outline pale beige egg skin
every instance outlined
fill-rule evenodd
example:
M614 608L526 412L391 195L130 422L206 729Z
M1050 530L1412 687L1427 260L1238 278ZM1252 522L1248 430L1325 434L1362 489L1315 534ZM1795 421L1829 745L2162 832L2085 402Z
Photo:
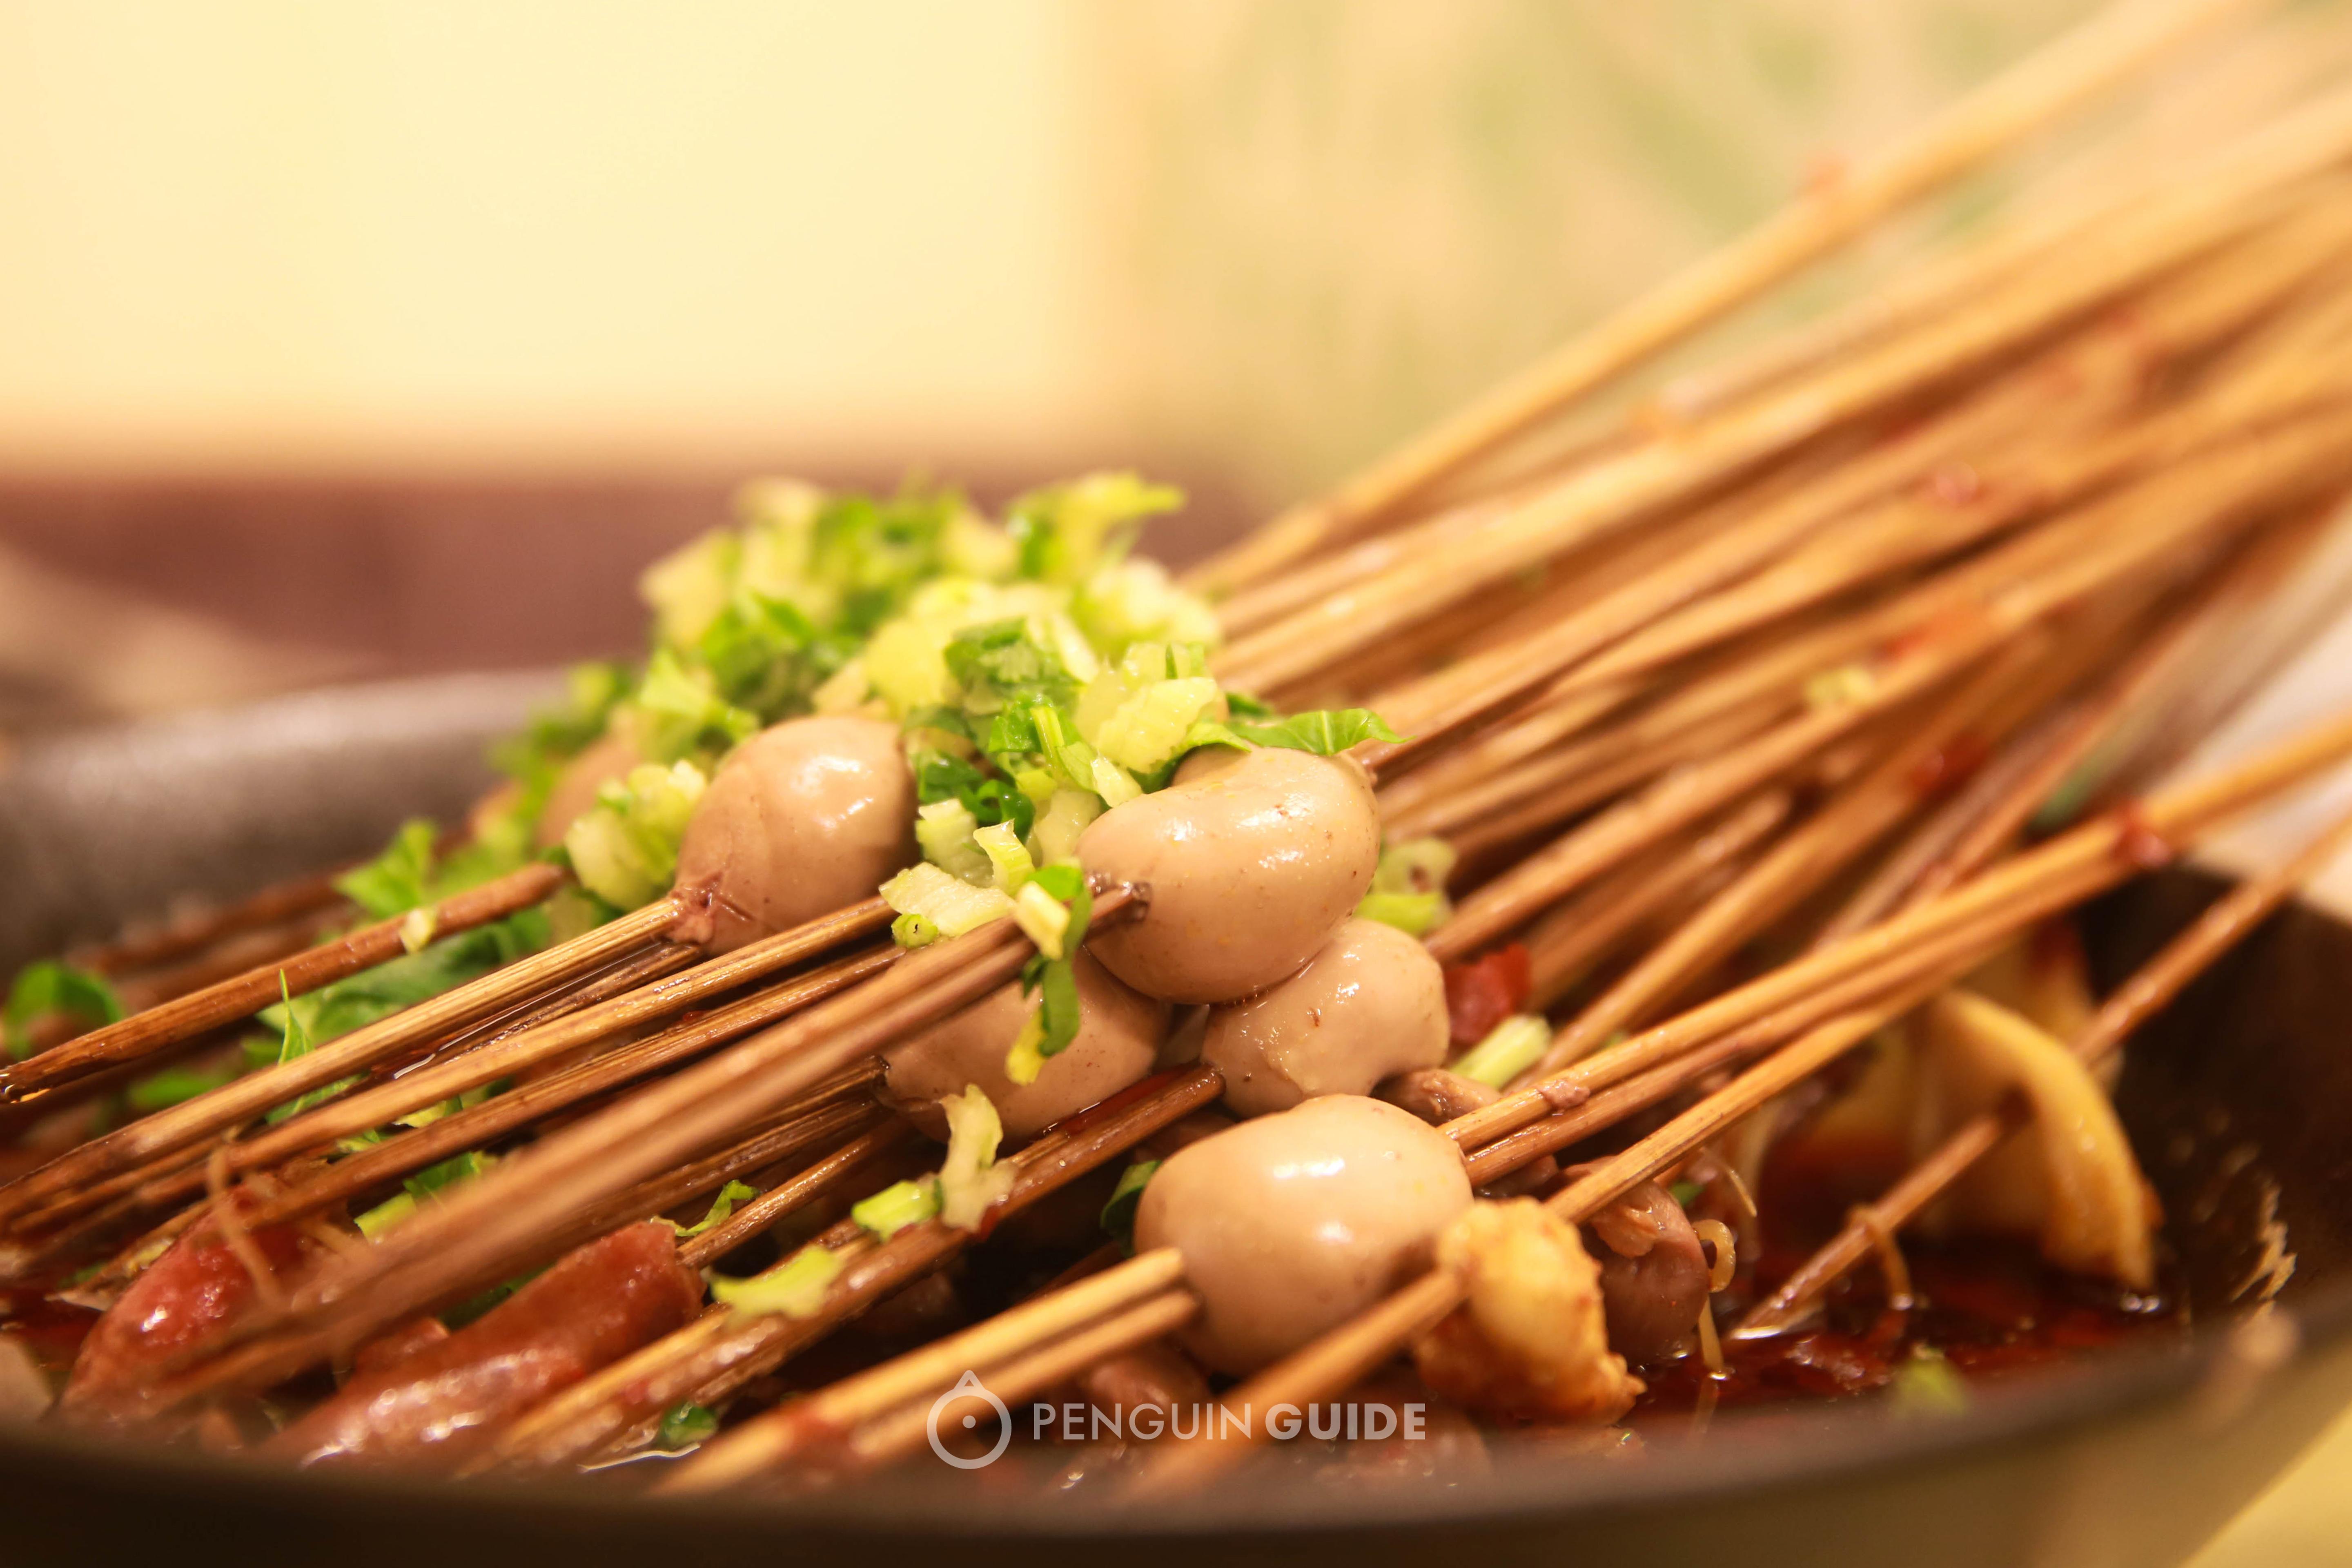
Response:
M1202 1313L1179 1336L1188 1350L1213 1370L1239 1375L1259 1370L1374 1303L1428 1266L1438 1236L1473 1200L1460 1152L1445 1136L1395 1106L1357 1096L1312 1099L1286 1111L1249 1121L1179 1150L1161 1164L1144 1191L1134 1233L1139 1250L1173 1246L1184 1258L1187 1280L1203 1300Z
M1267 747L1244 752L1212 746L1195 752L1181 765L1171 786L1107 812L1086 829L1076 847L1087 869L1113 882L1149 886L1150 901L1143 916L1098 933L1089 944L1112 973L1146 994L1181 1003L1233 1002L1264 990L1295 973L1320 948L1369 889L1381 849L1377 806L1363 770L1351 761Z
M1066 1048L1046 1060L1035 1081L1014 1085L1003 1070L1006 1054L1036 1002L1015 983L997 989L972 1005L881 1054L887 1069L884 1096L931 1136L945 1140L947 1125L935 1102L977 1084L994 1105L1008 1138L1024 1139L1137 1083L1153 1072L1173 1009L1125 986L1082 949L1074 962L1081 1010L1079 1030Z
M1364 1095L1391 1075L1441 1065L1448 1050L1449 1032L1442 969L1420 942L1390 925L1350 917L1297 973L1256 995L1212 1010L1201 1057L1223 1073L1226 1106L1246 1118L1284 1110L1309 1098L1329 1094Z
M797 718L764 730L728 755L698 804L681 843L675 886L688 906L672 931L677 938L721 953L872 896L882 881L919 858L914 832L916 788L896 725L866 717Z
M537 823L533 838L537 847L543 851L560 846L572 825L597 804L597 794L604 783L618 781L646 760L632 737L608 731L571 759L558 775Z

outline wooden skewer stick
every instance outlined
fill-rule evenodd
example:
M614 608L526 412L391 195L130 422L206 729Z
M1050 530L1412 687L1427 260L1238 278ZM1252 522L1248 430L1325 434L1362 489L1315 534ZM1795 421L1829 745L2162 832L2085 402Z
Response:
M965 1372L986 1373L994 1393L995 1367L1050 1342L1080 1335L1089 1323L1118 1315L1181 1282L1185 1266L1177 1250L1164 1247L1021 1305L738 1426L705 1447L664 1481L666 1490L704 1491L746 1480L814 1450L827 1459L855 1447L842 1439L913 1400L925 1402ZM1110 1351L1105 1349L1077 1363L1075 1371Z
M2352 845L2352 812L2340 816L2283 866L2241 885L2217 901L2110 996L2070 1047L2085 1064L2096 1065L2116 1052L2143 1023L2170 1003L2187 984L2254 931L2266 918ZM1876 1254L1880 1240L1908 1224L1982 1158L2031 1121L2031 1111L2019 1105L1974 1117L1957 1130L1874 1203L1809 1258L1768 1300L1757 1305L1732 1331L1739 1337L1766 1337L1796 1326L1827 1288Z
M2352 713L2305 731L2218 773L2161 791L2134 806L2105 814L1939 896L1806 955L1590 1058L1553 1078L1517 1091L1464 1119L1460 1137L1465 1144L1485 1143L1552 1112L1558 1097L1632 1076L1883 961L1885 956L2006 910L2024 921L2063 907L2126 879L2150 844L2168 846L2188 841L2216 823L2281 794L2352 756Z
M882 971L895 955L887 951L844 959L611 1053L468 1107L343 1159L300 1182L289 1182L252 1208L249 1224L267 1224L313 1213L467 1149L478 1148L551 1114L646 1078L814 1005ZM814 1090L809 1100L870 1091L879 1079L878 1066L860 1064L835 1083ZM140 1192L150 1205L188 1196L185 1177Z
M596 1061L440 1120L424 1128L325 1167L299 1163L267 1173L257 1183L261 1195L240 1211L247 1226L255 1228L292 1220L382 1188L395 1177L470 1148L477 1148L572 1100L570 1095L551 1100L536 1093L578 1072L584 1078L605 1062ZM186 1206L121 1249L92 1275L74 1287L74 1300L82 1305L106 1306L159 1256L163 1247L208 1212L208 1204ZM803 1113L869 1094L879 1079L878 1066L849 1072L812 1092L796 1109ZM730 1247L750 1233L741 1229L742 1215L768 1202L765 1197L740 1211L709 1237L729 1232ZM523 1110L493 1119L477 1116L478 1112L505 1108L523 1097ZM36 1268L50 1267L80 1248L69 1247L37 1261ZM592 1083L583 1093L598 1092L604 1086Z
M477 1466L532 1469L574 1462L601 1452L649 1417L686 1399L708 1404L780 1363L878 1300L952 1257L977 1237L933 1220L904 1229L885 1243L857 1251L812 1317L797 1320L779 1314L745 1320L718 1307L695 1323L550 1400L499 1436L491 1454ZM1065 1131L1048 1133L1015 1155L1016 1180L997 1215L1015 1213L1221 1095L1224 1083L1214 1068L1201 1066L1171 1079L1151 1081L1084 1115Z
M2043 574L2004 585L1967 621L1946 627L1884 667L1870 689L1799 718L1717 761L1692 768L1602 814L1466 899L1432 943L1444 958L1468 952L1518 926L1599 872L1758 784L1870 719L1925 691L2035 621L2053 615L2112 584L2163 565L2174 572L2257 521L2252 509L2279 494L2310 487L2341 465L2347 416L2335 413L2240 442L2113 496L2019 544L2051 558Z
M511 1005L514 1001L595 969L658 938L677 918L677 901L667 897L578 938L324 1044L319 1048L125 1126L0 1187L0 1220L16 1219L59 1194L92 1191L96 1184L195 1142ZM290 1121L231 1154L232 1169L250 1168L376 1125L558 1051L590 1043L614 1030L656 1018L876 930L891 917L887 905L875 898L736 951L685 973L406 1076L377 1089L359 1089Z
M622 917L586 937L536 954L273 1067L134 1122L72 1150L0 1188L0 1221L11 1220L53 1197L182 1147L352 1074L370 1062L468 1024L581 974L600 969L615 957L653 941L674 916L658 907Z
M1925 127L1837 180L1816 187L1739 240L1675 275L1657 289L1340 487L1328 499L1291 511L1192 574L1192 584L1214 593L1262 577L1351 535L1402 501L1765 291L1886 216L2015 144L2075 106L2128 79L2174 47L2248 8L2238 0L2187 0L2112 9L1971 94Z
M0 1249L0 1271L17 1279L38 1278L61 1260L78 1255L91 1238L114 1233L125 1221L201 1193L205 1186L213 1148L200 1140L104 1177L89 1180L18 1215L14 1227L22 1236L39 1238ZM585 1008L674 973L699 957L696 948L658 941L583 982L559 990L549 999L528 1004L452 1038L441 1050L450 1053L499 1040ZM420 1100L404 1110L422 1110L427 1102ZM388 1063L379 1062L373 1070L382 1073Z
M824 1469L861 1468L898 1457L916 1409L911 1407L968 1370L986 1370L989 1389L1011 1400L1034 1392L1017 1369L1048 1356L1061 1379L1140 1340L1097 1340L1072 1330L1116 1305L1144 1296L1175 1314L1157 1333L1189 1318L1181 1257L1166 1247L1139 1258L1111 1275L1090 1277L743 1425L704 1450L676 1483L680 1490L700 1491L748 1479L799 1458ZM1851 981L1685 1058L1616 1086L1580 1105L1465 1157L1473 1184L1485 1184L1659 1102L1713 1069L1781 1042L1891 990L1900 995L1893 1010L1908 1010L2014 934L2011 928L1992 921L1900 956L1874 973ZM895 1434L887 1442L874 1439L877 1429Z
M912 1125L895 1116L845 1143L785 1181L745 1205L712 1230L681 1243L678 1258L688 1268L706 1268L824 1194L836 1191L862 1168L908 1142L914 1135Z
M1868 847L1920 803L1916 781L1923 764L1983 713L2044 652L2044 644L2030 637L1986 663L1979 672L1950 694L1832 803L1782 838L1562 1028L1529 1076L1549 1077L1586 1055L1614 1033L1647 1016L1695 973L1733 950L1738 943Z
M1708 881L1732 868L1786 821L1794 805L1788 790L1763 791L1698 836L1694 842L1633 863L1537 922L1526 938L1530 967L1529 1011L1548 1011L1591 966L1635 930L1688 897L1702 896Z
M324 911L351 909L348 900L334 886L331 873L299 877L268 888L226 905L206 910L153 929L134 931L110 942L83 948L68 954L75 966L114 979L196 958L229 937L302 921Z
M283 993L300 995L404 954L404 917L367 925L336 941L253 970L89 1033L24 1061L0 1068L0 1101L20 1100L103 1068L135 1059L212 1028L237 1021L279 1001ZM567 880L567 874L552 865L534 864L441 901L429 913L434 931L443 935L473 929L541 903Z
M876 898L723 955L687 971L535 1029L523 1031L339 1099L230 1147L229 1169L240 1172L276 1163L361 1132L630 1029L658 1021L870 934L891 918L887 906ZM663 1037L674 1047L662 1059L676 1059L679 1045L699 1051L761 1027L838 990L842 975L862 978L897 960L898 950L889 948L805 977L777 985L716 1010Z
M968 1004L1013 977L1030 950L1013 922L1003 920L958 940L910 953L884 973L530 1146L457 1191L440 1207L392 1233L365 1257L327 1270L283 1312L256 1321L225 1352L164 1385L164 1403L198 1398L223 1387L264 1385L348 1348L408 1315L494 1281L562 1217L653 1173L798 1097L829 1075ZM1095 900L1098 925L1124 918L1138 906L1130 889L1112 888Z
M1908 996L1834 1017L1780 1050L1627 1149L1602 1161L1545 1204L1568 1223L1580 1223L1641 1182L1673 1167L1764 1104L1823 1068L1913 1005L1916 1000ZM1436 1268L1360 1316L1251 1378L1225 1396L1225 1402L1263 1409L1283 1402L1301 1405L1329 1397L1357 1383L1467 1300L1466 1283L1451 1270ZM1198 1486L1239 1460L1249 1439L1219 1432L1158 1453L1147 1468L1137 1489L1146 1496L1162 1496Z
M2037 277L2035 289L2005 297L1832 369L1818 380L1718 418L1674 444L1644 447L1571 478L1547 497L1528 503L1478 544L1455 552L1443 574L1414 565L1328 598L1230 647L1223 668L1244 689L1268 689L1328 666L1423 616L1537 564L1571 542L1592 537L1922 390L1984 363L2159 272L2201 255L2271 209L2234 184L2224 191L2200 180L2080 247L2067 268ZM1377 764L1427 742L1423 738L1537 689L1571 664L1635 628L1622 607L1610 616L1579 617L1547 638L1546 658L1528 659L1516 682L1477 688L1486 705L1457 714L1466 699L1404 717L1416 738L1368 751L1363 760ZM2225 168L2233 177L2265 171L2299 180L2341 155L2352 139L2352 94L2253 136Z
M1185 1325L1201 1309L1198 1297L1181 1289L1163 1292L1100 1322L1002 1364L991 1373L990 1391L1013 1407L1033 1399L1100 1361L1152 1342ZM848 1469L860 1471L878 1468L918 1452L927 1443L933 1415L929 1407L915 1407L883 1417L854 1433L847 1446ZM975 1395L947 1405L939 1417L943 1429L951 1430L968 1415L976 1423L989 1420L994 1411ZM692 1460L658 1484L656 1490L694 1490L698 1466Z

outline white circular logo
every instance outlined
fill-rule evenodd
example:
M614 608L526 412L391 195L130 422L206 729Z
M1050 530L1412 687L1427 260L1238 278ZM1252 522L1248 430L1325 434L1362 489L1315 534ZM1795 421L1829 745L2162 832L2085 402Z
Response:
M932 1450L942 1462L960 1469L976 1469L987 1467L1002 1457L1011 1442L1013 1426L1007 1406L968 1369L950 1388L943 1393L931 1405L926 1423L926 1434ZM939 1424L945 1407L967 1392L975 1394L991 1406L998 1418L999 1436L992 1448L983 1457L963 1458L952 1453L941 1439ZM979 1423L977 1415L965 1415L960 1424L966 1430L975 1429Z

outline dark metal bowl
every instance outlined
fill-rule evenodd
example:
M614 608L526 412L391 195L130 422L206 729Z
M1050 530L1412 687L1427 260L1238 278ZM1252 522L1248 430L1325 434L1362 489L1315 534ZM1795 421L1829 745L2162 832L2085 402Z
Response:
M2210 974L2133 1044L2117 1101L2167 1208L2195 1321L2191 1333L1982 1388L1958 1415L1906 1419L1877 1405L1822 1405L1759 1421L1726 1418L1698 1443L1661 1445L1633 1460L1576 1461L1502 1450L1489 1477L1440 1485L1331 1489L1277 1465L1173 1507L1127 1510L1102 1498L947 1484L928 1467L814 1500L655 1502L598 1479L531 1487L323 1477L87 1440L46 1428L0 1430L0 1559L418 1564L795 1561L976 1564L1064 1561L1792 1563L2153 1564L2185 1559L2352 1398L2352 1057L2344 1048L2352 929L2295 907ZM481 749L552 684L542 678L493 677L355 689L42 742L0 774L0 967L108 931L190 893L226 897L373 847L406 815L456 816L486 783ZM2184 923L2216 889L2210 878L2179 871L2140 883L2091 910L2085 931L2099 979L2110 984ZM2268 1323L2244 1326L2245 1293L2271 1225L2282 1225L2296 1266Z

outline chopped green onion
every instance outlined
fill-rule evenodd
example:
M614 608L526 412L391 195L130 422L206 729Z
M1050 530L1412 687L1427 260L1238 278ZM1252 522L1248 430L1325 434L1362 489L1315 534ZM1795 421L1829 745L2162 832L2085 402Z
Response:
M907 868L881 885L880 893L889 906L903 915L921 915L943 936L956 937L1013 912L1013 900L993 888L977 888L925 861Z
M1452 1071L1500 1089L1536 1063L1551 1041L1551 1030L1546 1020L1538 1016L1519 1015L1506 1018L1476 1045L1450 1065Z
M1942 1352L1925 1345L1915 1348L1910 1358L1895 1370L1893 1384L1894 1409L1904 1415L1948 1416L1964 1413L1971 1403L1964 1382Z
M713 1299L733 1309L739 1316L786 1315L799 1320L814 1316L822 1309L827 1289L845 1267L843 1258L820 1244L811 1243L772 1269L742 1279L713 1275L710 1283Z
M1368 740L1392 742L1402 739L1376 713L1361 709L1305 712L1283 720L1263 722L1235 719L1224 723L1207 721L1194 723L1185 740L1186 749L1211 744L1223 744L1246 749L1256 747L1305 751L1320 755L1335 755Z
M598 898L623 910L638 908L668 889L675 872L679 843L696 805L708 785L704 773L688 761L669 765L641 764L599 791L597 805L581 816L567 832L563 844L581 883Z
M901 948L919 949L940 940L942 934L937 925L925 916L914 912L897 916L890 928L894 942Z
M974 840L992 864L995 887L1002 891L1016 894L1035 872L1035 864L1021 839L1015 825L1009 820L975 830Z
M1389 925L1415 937L1423 936L1441 923L1451 907L1442 893L1408 894L1375 892L1365 895L1355 910L1356 917Z
M665 1414L660 1425L657 1440L659 1447L667 1451L679 1451L694 1447L716 1435L719 1419L715 1412L698 1404L686 1403L673 1407Z
M1161 1163L1154 1160L1130 1164L1122 1173L1100 1215L1100 1226L1131 1255L1133 1249L1133 1226L1144 1189Z
M989 885L994 879L993 862L974 839L980 825L971 808L960 798L951 797L919 805L915 832L925 859L963 881L976 885Z
M1008 1052L1004 1064L1004 1071L1009 1080L1017 1086L1025 1087L1034 1082L1042 1073L1047 1058L1042 1047L1045 1036L1043 1001L1029 1011Z
M1024 882L1013 900L1014 921L1050 962L1065 957L1064 942L1071 921L1071 909L1047 892L1042 882L1034 879Z
M938 1178L940 1220L956 1229L975 1230L987 1210L1009 1191L1015 1173L1012 1166L996 1162L996 1152L1003 1133L995 1106L977 1085L968 1085L963 1093L939 1101L950 1129L949 1147Z
M704 1217L691 1226L683 1226L673 1221L664 1221L681 1240L701 1236L718 1227L730 1217L738 1205L753 1200L760 1195L758 1189L739 1181L729 1181L714 1198Z
M940 1212L940 1202L937 1179L903 1180L854 1205L850 1215L856 1222L886 1241L904 1228L929 1220Z
M427 906L411 909L401 921L398 931L403 949L411 955L420 952L433 942L437 929L437 918L435 910Z

